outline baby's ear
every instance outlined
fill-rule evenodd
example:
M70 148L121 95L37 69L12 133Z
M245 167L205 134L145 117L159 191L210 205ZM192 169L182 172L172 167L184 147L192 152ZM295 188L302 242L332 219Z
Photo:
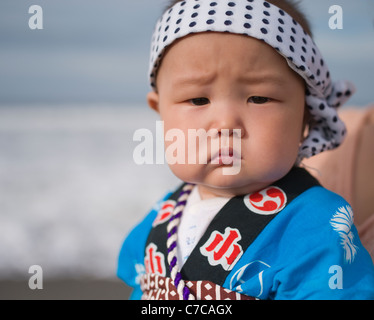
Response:
M159 112L159 96L157 92L152 91L147 94L147 100L148 104L150 107L151 108L157 112Z

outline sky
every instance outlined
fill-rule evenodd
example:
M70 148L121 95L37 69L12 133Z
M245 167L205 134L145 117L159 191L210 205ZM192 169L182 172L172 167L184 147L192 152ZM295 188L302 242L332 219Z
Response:
M149 89L147 75L150 40L155 22L162 13L168 0L32 0L0 0L0 106L17 105L45 105L49 106L75 104L134 106L145 103L145 96ZM356 94L349 103L362 106L374 102L373 88L374 78L374 0L301 0L301 7L311 22L314 38L330 67L333 79L352 79L358 90ZM331 30L328 23L331 16L328 9L333 5L340 5L343 10L343 30ZM29 12L30 5L39 5L43 10L43 30L33 30L29 28L29 19L33 16Z

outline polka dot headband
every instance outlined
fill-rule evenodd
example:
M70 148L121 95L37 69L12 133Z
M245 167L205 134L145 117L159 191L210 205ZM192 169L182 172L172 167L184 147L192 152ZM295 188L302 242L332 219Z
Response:
M310 125L308 135L300 146L298 157L298 164L303 159L327 150L335 148L341 144L344 139L346 131L344 123L340 120L336 108L340 106L355 92L352 84L346 81L332 82L328 68L313 40L295 20L283 10L274 5L262 0L188 0L177 3L164 13L157 23L152 39L150 65L149 71L151 86L155 89L156 75L166 48L178 39L193 33L211 32L227 32L246 35L263 41L274 48L281 55L285 58L290 68L300 75L305 81L307 86L306 95L306 105L313 120Z

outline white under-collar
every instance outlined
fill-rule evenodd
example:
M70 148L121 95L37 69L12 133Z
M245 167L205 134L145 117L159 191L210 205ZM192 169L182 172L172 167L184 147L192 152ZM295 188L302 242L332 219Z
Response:
M202 200L199 193L198 186L195 186L191 192L184 209L178 229L178 239L177 243L178 247L178 257L179 267L181 268L190 255L192 251L206 230L213 219L216 215L231 198L217 197Z

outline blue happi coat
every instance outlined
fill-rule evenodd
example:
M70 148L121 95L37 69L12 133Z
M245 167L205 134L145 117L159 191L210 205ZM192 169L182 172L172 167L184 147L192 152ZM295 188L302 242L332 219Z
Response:
M374 268L371 258L361 243L353 222L353 213L349 204L342 198L324 188L303 169L295 168L283 178L261 191L249 195L233 197L217 214L181 269L182 278L186 281L208 281L231 291L260 299L374 299ZM146 274L154 274L160 277L170 278L166 244L167 236L166 227L179 193L180 187L176 192L167 194L130 233L125 240L119 256L118 267L118 276L134 289L131 298L140 299L143 294L141 280Z

